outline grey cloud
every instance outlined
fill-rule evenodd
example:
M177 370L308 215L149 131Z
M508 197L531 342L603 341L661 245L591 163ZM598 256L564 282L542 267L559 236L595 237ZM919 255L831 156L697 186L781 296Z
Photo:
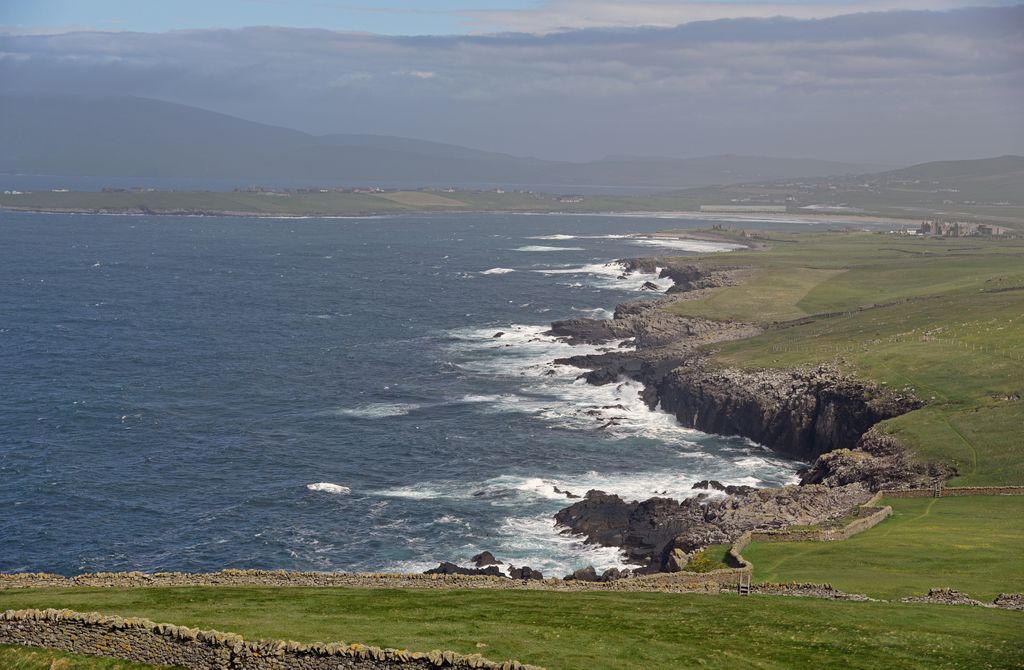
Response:
M33 93L126 94L161 98L315 132L369 132L412 136L553 158L592 158L609 153L658 153L684 155L733 152L801 156L896 163L956 156L1024 152L1024 133L1018 111L1024 101L1024 6L936 12L891 12L851 15L818 20L740 19L692 23L672 28L591 29L545 35L517 34L462 36L395 37L277 28L169 32L160 34L86 32L0 37L0 80L7 91Z
M905 10L943 10L991 3L984 0L972 2L968 0L847 0L843 1L813 0L800 2L743 0L723 2L692 0L633 1L611 0L548 0L530 8L455 11L472 27L484 30L511 30L534 33L546 33L582 28L605 27L673 26L696 21L751 17L770 18L780 16L805 19L830 17L858 12Z

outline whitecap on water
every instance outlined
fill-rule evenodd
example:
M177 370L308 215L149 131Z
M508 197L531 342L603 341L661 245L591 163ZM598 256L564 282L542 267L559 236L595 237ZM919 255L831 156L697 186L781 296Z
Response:
M559 275L586 276L590 285L598 288L622 291L643 291L644 284L648 282L657 286L659 291L665 291L673 285L672 280L659 278L660 268L651 274L637 271L627 272L625 266L618 261L608 263L596 263L573 267L556 267L536 269L531 271L547 275Z
M563 534L549 514L530 517L515 517L506 519L499 529L499 534L495 539L493 553L502 560L519 566L528 565L532 568L540 570L547 576L561 576L591 564L600 572L612 567L634 567L625 562L623 553L619 549L585 543L581 537Z
M565 234L553 234L549 235L531 236L525 239L546 240L565 240L576 239L577 236L573 235Z
M305 485L308 490L339 495L346 495L351 493L351 489L349 487L327 482L319 482Z
M547 252L570 251L583 251L584 249L580 247L543 246L539 245L527 245L513 249L514 251L525 252Z
M403 416L414 410L419 409L420 405L403 403L373 403L349 408L341 408L333 412L336 414L355 418L368 419L378 419L390 417Z
M460 492L447 489L440 484L434 483L419 483L415 484L376 491L376 495L384 497L413 499L414 500L426 500L453 497L457 498L460 497Z
M506 268L496 267L481 272L480 274L485 275L495 275L506 274L515 272L515 270L511 268Z
M589 315L589 318L601 319L604 320L611 319L614 315L614 311L604 308L596 308L590 309L571 307L571 310L580 313Z

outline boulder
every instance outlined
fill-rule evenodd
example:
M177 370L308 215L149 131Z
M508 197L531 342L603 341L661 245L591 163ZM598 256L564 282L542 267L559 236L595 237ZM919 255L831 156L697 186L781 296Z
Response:
M601 581L600 578L597 574L596 569L592 566L589 566L575 570L572 574L565 577L564 581L573 581L596 582Z
M601 582L613 582L623 578L623 577L628 576L628 569L624 572L618 568L612 567L603 572L600 578Z
M504 563L496 559L492 553L488 551L484 551L472 557L471 560L476 567L480 568L497 565L501 565Z
M519 568L510 565L509 574L509 578L517 580L533 580L540 581L544 579L543 574L539 571L526 566Z

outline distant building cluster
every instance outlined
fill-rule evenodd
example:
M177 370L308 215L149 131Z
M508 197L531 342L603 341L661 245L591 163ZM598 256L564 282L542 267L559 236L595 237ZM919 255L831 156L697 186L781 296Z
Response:
M1009 237L1015 232L1009 228L987 224L958 221L944 222L936 220L923 222L918 230L918 234L945 237L974 237L978 236L997 237Z

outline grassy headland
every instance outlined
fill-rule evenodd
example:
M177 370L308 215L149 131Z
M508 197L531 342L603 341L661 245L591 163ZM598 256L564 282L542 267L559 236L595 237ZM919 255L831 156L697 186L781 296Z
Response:
M894 515L878 526L842 542L754 542L742 552L755 566L754 581L779 582L827 582L841 590L889 599L922 594L932 587L953 587L983 601L990 601L1001 592L1024 592L1024 524L1024 497L988 497L885 499L881 504L892 505Z
M558 670L715 667L813 668L841 666L855 668L900 667L1010 667L1019 660L1020 613L1004 610L881 603L836 602L814 599L724 595L609 593L575 593L211 587L154 589L67 589L0 592L0 608L59 607L143 617L185 625L236 632L251 638L265 637L313 641L343 640L420 650L440 648L498 658L514 658Z
M896 388L911 387L927 406L883 423L881 429L895 434L921 458L954 463L960 473L949 485L1024 485L1024 289L1024 240L918 239L889 235L828 233L808 235L774 235L770 249L701 257L700 264L750 266L743 284L713 290L700 299L677 302L670 307L676 313L713 319L760 323L767 330L757 337L719 345L714 360L723 365L751 368L781 368L833 362L857 376Z

